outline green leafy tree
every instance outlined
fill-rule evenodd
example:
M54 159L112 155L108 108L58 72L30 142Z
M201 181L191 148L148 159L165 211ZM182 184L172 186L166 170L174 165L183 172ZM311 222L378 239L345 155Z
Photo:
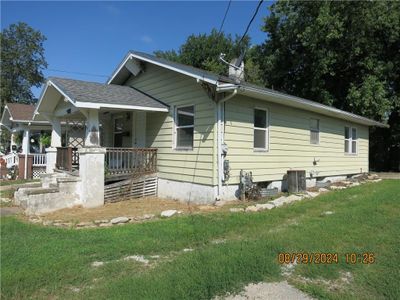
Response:
M1 75L0 96L2 100L1 112L6 102L32 103L36 100L31 90L32 85L38 87L45 81L42 71L47 65L44 55L43 43L46 39L44 35L39 31L35 30L25 23L20 22L11 25L0 33L1 53Z
M263 83L269 87L309 99L378 120L394 122L389 130L372 130L370 139L372 159L378 155L386 156L385 168L398 168L400 155L394 161L388 159L396 155L387 155L383 152L377 152L379 148L375 142L385 132L391 138L384 141L384 150L398 153L399 135L399 127L395 122L399 120L400 100L400 2L387 1L332 2L328 1L310 2L306 1L278 1L270 7L271 13L265 20L263 30L267 35L265 42L256 48L255 61L261 66ZM370 164L374 168L374 158Z
M155 55L166 59L206 70L221 75L227 75L228 70L228 66L220 61L219 57L221 53L226 54L225 60L229 61L240 56L243 50L244 51L251 54L253 50L250 46L250 39L247 35L240 43L240 39L239 35L234 38L230 35L225 35L224 33L220 33L215 29L213 29L210 34L190 35L182 46L181 45L178 51L173 50L167 51L155 51ZM245 58L245 80L255 83L262 81L259 78L260 73L258 68L252 59L253 55L246 55L247 61Z

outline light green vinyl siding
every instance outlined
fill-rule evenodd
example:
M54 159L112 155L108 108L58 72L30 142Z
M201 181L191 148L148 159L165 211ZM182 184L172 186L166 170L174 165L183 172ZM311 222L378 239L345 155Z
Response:
M127 84L136 88L171 106L170 113L147 113L146 136L146 147L153 147L158 149L158 163L159 177L165 179L183 181L211 185L215 185L216 171L213 167L215 163L214 143L215 106L214 102L210 100L205 92L195 79L159 67L151 64L146 64L144 73L128 80ZM178 106L188 106L194 105L195 114L194 119L194 145L193 150L174 150L173 135L174 124L173 120L174 108Z
M286 171L290 169L306 170L308 177L311 171L318 171L317 177L340 175L364 172L368 171L368 127L356 124L352 124L346 121L272 103L241 96L237 96L225 103L225 142L229 148L227 158L230 162L231 172L230 184L235 184L239 182L239 170L252 171L255 181L281 180ZM254 108L267 109L269 117L269 151L261 152L255 152L253 148L253 114ZM344 126L349 126L357 128L358 140L358 155L344 154ZM320 126L319 144L310 144L310 118L320 119L319 128ZM315 167L313 164L314 158L319 161Z

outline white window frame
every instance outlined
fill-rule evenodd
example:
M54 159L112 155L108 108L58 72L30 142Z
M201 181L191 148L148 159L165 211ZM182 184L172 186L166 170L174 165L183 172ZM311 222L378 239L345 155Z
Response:
M173 149L175 150L179 150L188 151L193 150L194 144L194 129L195 109L195 105L180 105L182 106L178 106L174 107L174 120L173 145ZM182 147L178 146L177 141L178 143L177 134L179 128L193 128L193 140L192 147ZM177 124L178 122L178 111L180 108L184 108L185 107L193 107L193 125L178 126Z
M320 143L320 119L314 118L310 118L310 136L310 144L315 145L319 145ZM311 127L311 122L312 120L316 120L317 122L317 128L315 131L315 129ZM312 137L312 132L316 132L317 134L317 141L315 142L313 142Z
M344 153L347 155L358 155L359 144L358 143L358 129L355 127L349 126L345 126L344 129ZM347 140L349 144L348 151L347 153L345 150L345 145ZM349 138L346 139L346 128L349 128ZM356 144L356 152L353 153L353 142L357 143ZM354 140L353 135L353 130L355 130L356 134L356 138Z
M269 110L266 108L255 107L253 110L253 148L254 152L268 152L269 150L270 141L269 140ZM266 128L255 127L254 125L254 121L255 113L256 110L260 110L265 112L266 118ZM265 131L265 148L258 148L254 147L254 141L255 137L254 130L261 130Z

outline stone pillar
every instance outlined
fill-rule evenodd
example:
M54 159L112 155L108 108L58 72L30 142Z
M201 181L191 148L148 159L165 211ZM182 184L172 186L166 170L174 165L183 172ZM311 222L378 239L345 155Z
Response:
M99 147L86 147L78 149L79 157L79 175L81 179L81 186L80 197L83 207L95 207L104 205L104 164L106 149Z
M87 114L86 131L85 142L85 146L88 147L99 147L100 145L100 141L99 120L99 114L98 110L94 109L90 109Z
M57 148L57 147L61 147L61 124L59 119L55 118L51 120L52 127L51 138L51 145L50 147L45 149L46 153L46 173L53 173L56 166Z

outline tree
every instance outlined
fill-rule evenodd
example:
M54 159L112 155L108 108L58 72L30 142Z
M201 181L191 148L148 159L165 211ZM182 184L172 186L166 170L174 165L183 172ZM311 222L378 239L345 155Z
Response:
M227 54L225 58L228 61L238 57L244 51L250 53L254 50L250 46L250 39L247 35L240 44L240 39L239 35L234 38L230 35L225 35L224 33L220 33L215 29L213 29L210 34L190 35L182 46L181 45L178 51L173 50L167 51L155 51L155 55L166 59L206 70L221 75L227 75L228 70L228 66L220 61L219 57L221 53ZM245 79L254 83L260 82L259 77L258 69L254 62L251 60L252 55L247 55L250 59L245 62Z
M36 100L31 90L32 85L38 87L45 81L42 71L47 65L44 55L43 43L46 39L45 36L25 23L20 22L11 25L0 33L1 54L0 52L1 75L0 96L2 100L1 112L5 102L9 102L32 103Z
M263 83L269 87L329 105L381 121L399 121L400 98L400 3L387 1L349 2L329 2L279 1L270 6L271 14L265 18L265 24L263 28L267 35L265 42L256 49L255 60L261 66ZM391 138L385 140L383 148L392 153L398 153L399 137L399 126L394 123L390 130L371 130L371 157L386 156L386 168L399 165L399 155L396 161L387 161L393 154L374 153L375 141L385 131ZM375 161L371 161L372 168Z

